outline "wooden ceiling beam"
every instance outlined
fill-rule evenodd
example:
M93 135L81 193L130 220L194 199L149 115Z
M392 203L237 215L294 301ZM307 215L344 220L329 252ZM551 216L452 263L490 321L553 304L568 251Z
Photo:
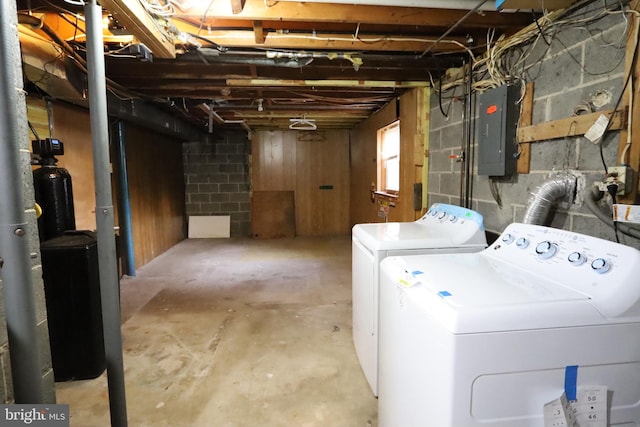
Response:
M152 52L154 57L163 58L175 58L176 54L174 42L169 36L159 29L159 27L152 17L146 12L144 8L138 0L102 0L101 5L115 16L118 21L133 33L138 40L146 45Z
M468 11L449 9L433 9L409 7L377 6L341 4L279 2L270 6L265 4L264 0L247 0L241 13L234 13L229 2L194 2L190 9L178 11L174 17L196 18L200 19L204 16L209 16L216 19L233 19L287 21L324 22L346 22L366 24L376 24L414 26L432 26L448 28L465 16ZM526 25L530 23L531 17L527 14L488 12L484 11L473 14L464 21L465 26L502 29Z
M372 88L404 88L425 87L430 85L427 81L387 81L365 80L296 80L274 79L227 79L227 85L233 88L234 86L247 87L273 87L277 86L286 87L331 87L338 88L349 87Z
M261 42L258 41L258 33L254 27L254 31L244 30L212 30L200 36L218 45L229 48L250 48L291 49L322 50L390 51L405 52L421 52L431 47L438 37L426 37L395 35L361 35L356 38L351 34L319 33L280 33L259 31ZM450 37L441 41L429 50L433 52L463 52L466 40L462 37Z
M234 14L238 14L242 12L245 4L245 0L230 0L231 4L232 13Z
M263 45L265 42L265 33L263 29L263 26L262 21L253 21L253 29L255 44L259 45Z

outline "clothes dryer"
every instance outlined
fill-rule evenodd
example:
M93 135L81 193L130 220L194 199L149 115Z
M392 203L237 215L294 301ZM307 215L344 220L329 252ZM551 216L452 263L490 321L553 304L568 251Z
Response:
M358 224L352 228L352 292L353 314L353 338L356 351L360 364L373 393L377 396L378 368L378 304L379 264L386 256L431 253L478 252L487 246L482 214L454 205L437 203L432 205L425 215L418 220L411 222L401 222Z
M379 427L544 427L543 406L568 391L603 385L608 389L608 426L640 426L640 251L632 247L576 233L535 225L511 224L487 250L472 254L428 255L388 257L381 264L380 302Z

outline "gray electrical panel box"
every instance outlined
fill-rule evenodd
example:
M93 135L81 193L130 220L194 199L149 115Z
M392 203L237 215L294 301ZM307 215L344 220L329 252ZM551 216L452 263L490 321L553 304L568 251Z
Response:
M516 135L520 107L517 103L520 97L520 87L511 85L494 88L478 95L479 108L478 125L478 175L509 176L516 172L518 145Z

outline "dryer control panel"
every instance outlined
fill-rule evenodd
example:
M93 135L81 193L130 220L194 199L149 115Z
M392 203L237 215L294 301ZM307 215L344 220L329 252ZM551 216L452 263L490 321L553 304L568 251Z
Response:
M578 233L538 225L514 223L507 227L496 241L484 251L483 255L488 256L499 262L506 262L535 275L541 276L541 280L554 282L587 295L600 312L607 317L640 316L640 251L632 247L606 240Z

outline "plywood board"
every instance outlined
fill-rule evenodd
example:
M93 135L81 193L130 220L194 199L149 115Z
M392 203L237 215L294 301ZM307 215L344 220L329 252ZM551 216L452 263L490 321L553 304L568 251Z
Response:
M296 231L294 191L255 191L252 196L251 220L252 234L254 237L261 238L295 237Z
M189 216L189 221L188 238L226 238L230 237L230 216L222 216Z

